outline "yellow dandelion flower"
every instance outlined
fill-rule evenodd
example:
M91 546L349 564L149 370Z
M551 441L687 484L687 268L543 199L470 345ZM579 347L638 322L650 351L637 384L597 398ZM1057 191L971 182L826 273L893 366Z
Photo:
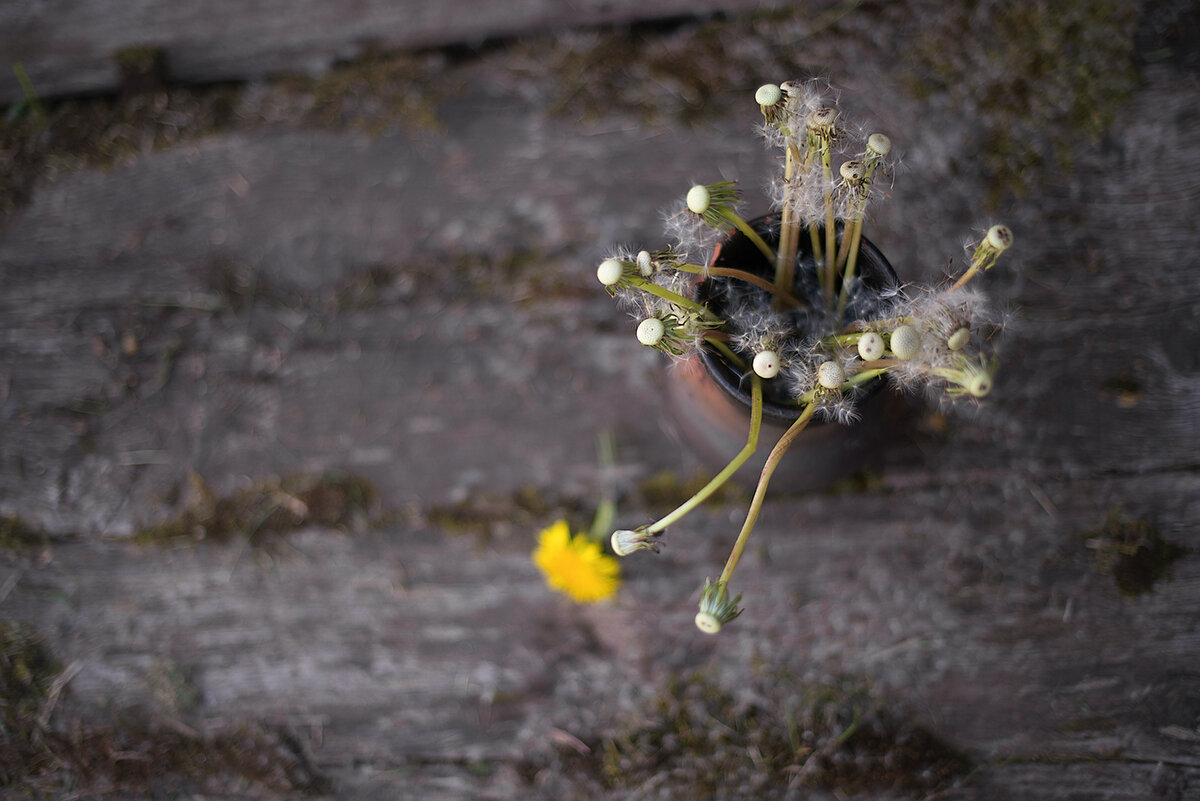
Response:
M567 595L579 603L595 602L614 596L619 586L619 565L616 559L603 553L600 544L583 535L572 536L566 520L558 520L539 534L537 546L532 555L532 560L543 573L549 586Z

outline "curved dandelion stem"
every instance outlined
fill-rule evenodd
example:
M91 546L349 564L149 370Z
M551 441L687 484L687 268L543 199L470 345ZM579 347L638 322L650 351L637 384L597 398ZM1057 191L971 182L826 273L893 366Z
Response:
M795 439L808 425L816 409L816 404L810 402L798 418L780 438L768 456L763 468L743 525L718 582L725 584L729 582L747 543L749 536L756 524L764 500L767 487L775 469Z
M722 218L733 225L757 247L770 264L776 260L776 253L771 249L757 232L739 215L730 209L726 208L720 212Z
M649 526L646 531L651 534L662 531L686 515L709 497L726 482L757 449L762 417L762 388L761 379L755 374L751 373L752 406L751 415L751 423L747 443L728 465L694 495L669 514Z
M697 313L707 320L720 321L718 317L704 305L658 285L652 282L636 276L632 276L625 279L629 285L670 302L680 307Z
M800 300L777 284L773 283L762 277L740 269L725 267L707 267L691 264L680 264L673 267L678 271L699 274L705 274L736 279L749 283L775 295L776 299L791 307L796 307L802 305Z

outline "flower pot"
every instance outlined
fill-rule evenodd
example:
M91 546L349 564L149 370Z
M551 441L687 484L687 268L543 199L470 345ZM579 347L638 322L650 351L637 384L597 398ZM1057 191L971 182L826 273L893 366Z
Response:
M668 393L680 435L702 461L718 470L743 448L748 437L751 408L750 382L746 372L731 364L715 350L706 346L676 361L668 377ZM880 392L885 382L878 378L861 388L856 408L861 418L851 426L815 418L794 442L775 474L775 485L791 492L807 492L826 488L870 466L871 454L877 450L886 426L887 393ZM900 283L888 261L872 243L862 238L856 269L862 285L840 322L844 323L885 308ZM763 381L763 418L757 453L738 471L737 480L753 486L773 445L799 415L799 407L790 402L783 377ZM736 231L722 242L711 261L712 266L733 267L773 280L774 268L748 238ZM819 309L822 302L809 236L806 229L800 236L793 295ZM727 302L726 286L737 279L711 276L698 279L693 296L721 315ZM776 247L779 235L779 217L771 215L750 222L767 244ZM802 312L792 314L797 336L803 336L812 325ZM769 306L771 295L754 287L741 292Z

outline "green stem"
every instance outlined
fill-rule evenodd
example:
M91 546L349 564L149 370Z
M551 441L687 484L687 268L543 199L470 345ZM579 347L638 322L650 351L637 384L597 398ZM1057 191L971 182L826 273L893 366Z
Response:
M757 450L762 418L762 388L761 379L755 374L751 374L752 388L752 399L751 422L747 443L728 465L693 496L668 515L652 524L646 530L648 534L659 533L683 517L703 502L732 477L745 461Z
M792 443L808 424L816 410L816 404L810 403L797 419L781 437L770 453L762 470L754 496L749 507L745 521L726 563L718 582L727 585L730 580L758 518L769 482L776 468Z
M727 345L725 341L713 335L710 334L705 336L705 342L720 352L722 356L739 370L746 370L746 363Z
M666 300L682 308L688 309L702 315L705 319L719 321L715 314L702 304L644 279L639 276L630 276L625 279L629 285Z
M862 226L863 222L860 210L854 221L849 244L848 257L842 279L842 283L837 310L836 319L840 320L848 302L849 288L856 271L856 265L861 239Z
M825 232L825 292L828 308L832 310L834 302L834 259L836 251L836 232L832 192L831 188L832 184L831 152L827 140L823 140L824 144L821 152L822 162L822 172L824 180L824 195L826 215Z
M790 144L786 148L784 181L785 185L785 196L781 216L779 244L775 265L775 285L782 290L789 291L794 284L794 274L796 255L798 244L798 224L793 219L794 214L790 200L794 190L792 185L795 175L797 156L794 146Z
M801 301L789 292L761 277L745 271L734 268L720 267L707 267L691 264L674 264L674 269L684 272L696 274L705 274L741 280L763 289L775 295L777 299L792 307L802 306Z
M754 243L770 264L775 261L776 255L756 231L741 217L730 209L722 209L720 213L723 219L734 225L744 235Z
M593 520L590 535L593 540L601 542L611 533L616 510L615 497L616 492L613 474L615 462L615 443L611 432L605 430L597 435L597 453L604 493L597 507Z

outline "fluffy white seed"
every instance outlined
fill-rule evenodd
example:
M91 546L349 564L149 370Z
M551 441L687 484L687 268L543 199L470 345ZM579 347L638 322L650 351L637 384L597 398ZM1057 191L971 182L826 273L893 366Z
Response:
M826 361L819 366L817 372L817 380L820 385L827 389L836 389L840 388L846 377L844 371L838 363L833 361Z
M702 214L709 209L711 201L710 193L706 186L700 185L694 185L688 192L686 198L687 206L691 212L698 214Z
M637 328L636 335L640 343L646 346L653 346L659 343L662 339L665 333L665 325L658 317L650 317L641 321Z
M873 361L882 358L885 350L885 344L883 339L878 333L872 332L867 332L861 336L858 342L858 352L861 358L865 361Z
M970 332L968 328L964 327L960 327L951 334L947 341L947 347L952 351L958 351L963 349L969 343L970 337Z
M780 371L781 365L779 357L775 351L769 350L763 350L756 354L753 360L752 366L755 373L762 378L767 379L774 378Z
M765 84L757 89L755 96L756 102L761 106L772 106L780 100L782 95L780 87L774 84Z
M622 262L616 259L605 259L599 266L597 270L597 277L602 284L606 286L615 286L621 279L624 272L624 268Z
M921 348L921 335L914 327L907 325L901 325L892 332L890 343L892 352L898 359L907 360L917 355Z
M988 245L998 251L1004 251L1012 244L1014 236L1011 230L1007 226L998 224L991 227L987 232L986 239Z

